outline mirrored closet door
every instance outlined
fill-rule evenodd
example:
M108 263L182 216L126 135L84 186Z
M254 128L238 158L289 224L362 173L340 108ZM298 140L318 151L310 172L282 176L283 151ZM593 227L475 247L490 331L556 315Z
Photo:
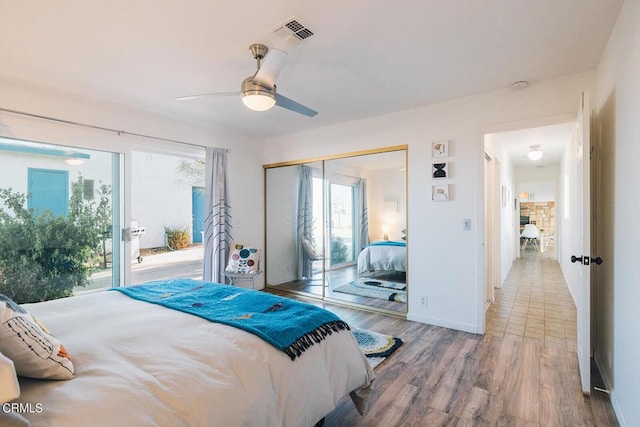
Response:
M405 314L407 297L406 170L406 147L394 147L377 152L356 153L308 163L303 162L266 167L266 272L267 286L280 291L291 292L351 305L363 306L385 312Z
M323 298L323 248L324 199L322 162L311 162L266 169L266 216L267 220L266 235L266 283L282 291L295 291L317 297Z

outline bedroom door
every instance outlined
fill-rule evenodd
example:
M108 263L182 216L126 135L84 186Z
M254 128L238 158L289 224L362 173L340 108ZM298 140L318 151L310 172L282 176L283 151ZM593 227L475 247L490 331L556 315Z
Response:
M588 93L584 92L580 103L576 129L573 139L573 147L576 158L574 171L577 185L576 204L576 217L574 233L573 252L571 262L576 264L577 271L576 290L577 330L577 350L582 390L585 395L589 395L591 387L590 381L591 351L591 282L590 267L592 261L597 262L591 255L591 242L590 159L591 155L590 144L590 109Z

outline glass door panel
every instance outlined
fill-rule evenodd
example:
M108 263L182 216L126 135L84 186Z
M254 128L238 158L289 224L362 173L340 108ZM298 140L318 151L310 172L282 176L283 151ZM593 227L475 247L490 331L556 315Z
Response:
M49 300L119 286L121 281L119 258L121 242L119 230L121 207L119 193L121 155L114 153L46 144L0 137L0 292L21 303Z
M131 223L125 226L131 228L131 258L127 261L131 266L131 284L175 278L203 279L203 253L202 232L205 215L204 192L205 171L204 166L204 148L200 158L195 158L144 151L131 151Z

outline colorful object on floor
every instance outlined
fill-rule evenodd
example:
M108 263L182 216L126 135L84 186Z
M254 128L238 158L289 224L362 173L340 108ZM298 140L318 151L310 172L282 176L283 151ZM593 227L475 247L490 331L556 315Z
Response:
M367 358L372 368L376 368L403 344L402 339L359 328L351 328L351 331L355 337L359 346Z
M333 291L343 293L380 299L404 303L407 301L406 292L406 283L388 281L369 278L359 278L355 280L334 288Z
M112 289L135 299L155 304L194 315L210 321L238 328L256 335L285 353L294 360L315 343L319 343L328 335L349 329L348 325L333 313L315 306L290 299L252 290L188 279L149 282L145 284Z

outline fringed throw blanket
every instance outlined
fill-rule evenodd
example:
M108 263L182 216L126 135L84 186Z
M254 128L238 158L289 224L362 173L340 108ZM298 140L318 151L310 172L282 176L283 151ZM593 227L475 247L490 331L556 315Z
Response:
M195 315L210 321L227 325L241 329L256 335L287 354L293 361L314 344L323 340L326 336L341 330L349 330L349 326L334 314L321 308L290 299L256 291L225 285L187 279L150 282L144 284L112 289L135 299L164 306L176 310Z

